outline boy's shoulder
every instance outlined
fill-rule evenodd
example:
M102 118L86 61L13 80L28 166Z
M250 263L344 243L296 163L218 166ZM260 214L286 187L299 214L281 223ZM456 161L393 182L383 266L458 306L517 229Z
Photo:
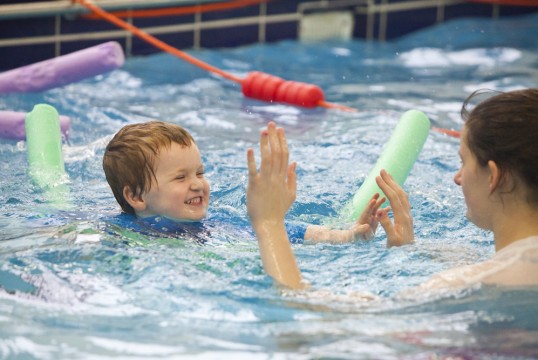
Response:
M108 223L149 236L160 236L175 237L193 239L199 242L205 242L210 235L210 231L204 222L187 222L177 221L159 216L144 218L140 218L134 215L122 213L106 219Z

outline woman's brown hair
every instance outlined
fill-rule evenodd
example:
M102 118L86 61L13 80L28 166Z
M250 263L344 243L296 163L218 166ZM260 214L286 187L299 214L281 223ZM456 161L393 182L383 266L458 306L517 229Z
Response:
M501 171L501 183L508 173L521 180L528 187L527 201L534 206L538 206L538 88L529 89L506 92L497 92L480 90L473 93L465 100L461 112L467 131L466 142L470 150L476 157L480 165L485 166L489 160L493 160L499 167ZM486 93L494 94L478 104L469 112L470 101Z

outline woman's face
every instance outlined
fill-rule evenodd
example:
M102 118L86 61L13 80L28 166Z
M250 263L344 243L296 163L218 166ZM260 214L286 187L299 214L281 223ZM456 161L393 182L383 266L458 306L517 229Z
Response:
M461 161L461 166L458 172L454 175L454 180L457 185L461 186L467 208L466 217L477 226L486 230L492 230L492 222L491 217L492 205L490 195L490 172L488 166L482 166L478 163L477 159L467 146L467 130L464 126L461 136L459 154Z

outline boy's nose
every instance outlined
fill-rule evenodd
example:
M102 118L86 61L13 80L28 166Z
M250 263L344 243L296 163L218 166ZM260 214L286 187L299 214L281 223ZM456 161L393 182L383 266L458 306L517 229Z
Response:
M196 178L191 181L190 188L193 190L199 190L203 188L203 184L201 179L197 178Z

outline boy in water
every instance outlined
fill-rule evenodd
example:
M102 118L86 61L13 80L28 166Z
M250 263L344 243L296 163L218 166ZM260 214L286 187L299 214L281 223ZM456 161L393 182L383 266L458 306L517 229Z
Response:
M210 186L204 175L204 168L199 150L194 139L186 130L175 124L159 121L151 121L144 123L131 124L122 128L113 138L106 147L103 159L103 168L108 182L118 203L124 212L150 222L163 222L160 227L175 227L190 226L186 223L199 222L206 217L209 204ZM288 235L292 241L312 240L317 241L348 242L372 237L378 224L375 214L384 200L375 196L356 223L350 229L338 230L316 225L288 227Z

